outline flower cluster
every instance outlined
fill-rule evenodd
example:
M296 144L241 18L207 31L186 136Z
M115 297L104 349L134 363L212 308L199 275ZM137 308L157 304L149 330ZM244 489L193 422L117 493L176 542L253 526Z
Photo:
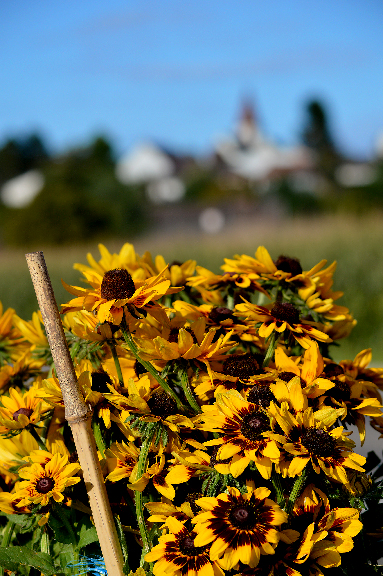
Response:
M325 259L305 272L298 259L282 255L273 260L265 247L259 247L254 256L240 255L225 260L218 275L193 261L166 263L162 256L138 255L129 243L114 255L101 245L99 262L88 254L88 265L74 265L83 275L84 287L64 285L73 298L61 306L63 323L80 388L93 413L92 424L111 507L119 526L127 569L157 576L283 576L320 576L326 569L341 566L346 570L365 517L372 525L362 538L375 538L372 548L383 539L383 529L372 512L383 495L378 473L367 475L373 467L355 448L366 440L366 419L378 430L383 432L383 419L380 392L383 387L383 369L369 368L371 350L362 350L354 360L334 361L331 353L356 323L348 309L336 303L343 293L332 290L335 263L328 266ZM39 312L27 323L9 309L0 315L0 510L5 517L36 518L29 526L34 547L39 538L51 539L53 553L61 559L60 572L66 574L69 535L59 536L58 517L79 535L75 551L92 544L90 514L74 444L65 416L63 400ZM20 545L22 533L13 522L9 543Z

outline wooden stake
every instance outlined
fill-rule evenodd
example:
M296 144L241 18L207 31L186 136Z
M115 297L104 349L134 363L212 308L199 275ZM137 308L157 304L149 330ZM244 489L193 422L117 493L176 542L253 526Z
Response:
M43 252L34 252L25 255L42 316L57 375L62 392L65 409L65 416L71 428L84 478L94 521L106 567L109 576L123 576L123 558L99 462L95 440L91 427L91 412L88 408L78 386L77 380L54 295L44 257Z

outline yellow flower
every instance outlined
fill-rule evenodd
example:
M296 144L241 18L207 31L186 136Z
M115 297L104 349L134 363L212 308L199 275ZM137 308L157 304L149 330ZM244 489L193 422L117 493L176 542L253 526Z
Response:
M102 275L109 270L117 268L125 268L128 270L135 280L142 280L151 275L146 273L145 259L145 255L143 259L136 253L133 244L125 243L118 254L111 254L103 244L99 244L98 247L102 258L97 262L89 252L87 255L87 259L90 266L88 266L81 264L75 264L74 268L82 272L86 276L92 274L95 272Z
M340 417L348 424L353 424L357 426L362 446L366 437L365 422L365 415L378 420L382 415L380 396L377 386L373 383L362 379L354 379L344 372L344 368L341 364L329 363L324 367L324 375L329 378L333 385L330 389L325 392L325 395L320 397L318 405L319 408L326 405L334 406L336 408L343 408L343 413Z
M42 316L40 311L37 312L33 312L31 321L25 321L14 313L14 324L20 332L25 340L29 342L32 346L31 350L38 348L44 348L48 347L48 342L44 331L42 326L43 324Z
M151 514L148 519L149 522L160 522L165 523L169 517L173 517L183 523L194 516L190 502L186 501L179 506L175 506L172 500L163 496L160 502L149 502L145 504L145 506ZM164 523L160 528L162 529L166 527Z
M223 299L220 293L222 289L237 289L248 290L252 292L258 291L269 297L268 293L261 285L258 281L261 277L256 273L249 272L243 273L239 273L230 271L223 274L216 274L205 268L200 266L196 266L197 275L188 278L187 285L199 291L205 302L210 302L219 306L223 304Z
M62 306L62 313L84 309L96 313L99 323L109 322L119 325L122 321L124 305L132 305L139 309L152 306L152 302L159 299L168 292L170 281L164 278L163 272L154 277L149 278L144 281L133 281L132 277L126 269L118 268L106 271L104 275L95 272L91 274L86 271L84 272L87 282L91 285L91 289L72 286L62 282L66 290L77 297Z
M77 464L69 464L67 455L53 454L47 452L44 454L39 454L38 462L34 462L20 470L19 474L24 480L19 483L17 489L17 496L21 497L20 504L23 505L36 504L47 505L52 497L57 502L62 502L64 499L64 489L80 482L80 478L74 476L80 471L81 467Z
M158 273L165 270L164 274L170 281L172 286L180 286L185 284L187 278L192 276L194 274L196 267L196 260L188 260L183 263L175 262L169 264L168 269L165 259L160 255L155 256L155 268Z
M287 355L281 347L277 347L275 351L275 364L278 371L279 385L281 386L281 379L287 383L295 376L299 378L300 384L304 386L303 391L308 398L315 398L324 394L335 385L323 374L324 363L317 341L311 341L310 345L305 351L303 358L299 357L295 360ZM282 392L276 395L278 401L282 401L283 396ZM277 393L277 387L273 390Z
M302 517L308 522L311 517L312 521L306 529L300 546L293 561L300 564L311 560L323 567L327 568L340 565L341 561L340 554L350 551L353 547L353 537L359 533L363 526L359 519L359 510L352 508L336 508L331 510L327 496L319 489L310 483L298 499L294 506L291 522L293 527L295 519L299 522Z
M342 367L347 375L356 380L361 380L374 383L378 388L383 390L383 368L367 368L372 359L372 353L371 348L363 350L356 355L353 361L349 360L344 360L339 363Z
M220 446L216 456L217 463L215 467L218 472L227 474L227 465L218 461L230 461L229 466L230 474L237 478L253 460L263 478L269 479L271 475L273 462L278 462L281 455L275 440L269 438L267 433L271 432L270 420L266 411L254 404L246 401L238 392L231 391L226 393L218 395L215 405L208 405L202 406L203 413L196 421L196 427L206 431L222 433L220 438L206 442L207 446Z
M14 327L13 318L14 320L15 310L9 307L4 313L2 304L0 300L0 365L6 362L17 359L20 354L26 351L27 346L23 340L22 336L18 329Z
M216 497L204 497L196 500L196 504L200 506L204 511L192 519L197 535L194 541L194 546L205 546L210 545L210 559L217 562L225 570L231 570L241 562L254 568L258 565L262 554L274 554L274 549L272 545L278 543L279 537L276 527L287 521L287 514L273 501L268 498L270 490L264 487L255 488L248 486L247 493L241 494L235 487L227 487L227 493L220 494Z
M279 463L276 467L284 477L286 473L291 477L300 475L310 460L314 471L318 474L322 471L328 476L341 483L347 487L349 483L347 478L346 467L364 472L362 466L366 458L352 451L354 443L344 435L342 426L330 429L342 411L338 411L329 407L325 408L314 413L311 407L295 414L289 411L287 402L283 402L280 408L274 402L269 405L269 412L275 419L285 434L285 438L279 436L279 440L282 442L287 458Z
M172 500L175 498L175 490L174 485L188 481L192 474L179 473L171 475L168 471L168 464L165 453L155 455L155 460L153 464L149 465L147 469L139 479L137 476L137 466L135 466L130 476L130 483L126 486L130 489L138 491L143 491L149 482L151 481L155 489L163 496Z
M12 493L8 492L0 492L0 511L1 511L7 514L26 514L32 512L28 506L20 504L21 500L21 496L12 491Z
M215 562L209 559L209 553L208 546L199 546L195 544L196 531L189 532L183 523L174 517L170 517L165 521L170 533L160 537L159 544L152 549L145 557L145 562L155 562L153 570L154 576L162 576L165 574L171 576L178 576L181 574L197 576L224 576L224 573Z
M36 377L45 363L44 359L37 359L33 358L29 351L26 351L10 364L4 364L0 369L0 393L5 393L10 386L19 387L31 377Z
M38 449L38 445L36 441L27 430L22 430L20 434L11 438L5 438L0 435L0 472L4 477L6 483L17 480L17 476L11 469L22 464L24 464L23 457L28 455L32 451Z
M210 376L211 372L210 362L216 361L225 358L224 353L228 351L235 343L229 339L232 335L232 331L220 336L215 340L217 329L212 327L207 333L204 332L205 322L196 321L189 330L185 328L180 328L175 341L170 341L158 335L154 340L136 338L137 345L140 349L140 355L143 360L151 360L156 366L156 361L166 361L182 358L186 360L193 360L201 362L205 365Z
M330 343L331 339L328 335L314 327L314 323L303 323L300 318L298 309L289 303L275 303L270 309L265 307L252 304L249 301L242 304L238 304L235 308L235 315L245 317L247 322L261 323L259 330L259 335L266 339L275 331L279 335L288 331L303 348L308 348L313 338L322 342Z
M124 442L114 442L106 452L106 457L109 471L110 471L106 479L112 482L115 482L124 478L129 478L131 475L133 470L137 464L139 456L139 450L132 441L127 444Z
M52 408L40 398L35 395L39 387L34 385L23 394L14 388L10 388L8 396L2 395L1 400L3 407L0 406L0 427L3 432L11 430L22 430L31 424L36 425L41 419L44 413Z

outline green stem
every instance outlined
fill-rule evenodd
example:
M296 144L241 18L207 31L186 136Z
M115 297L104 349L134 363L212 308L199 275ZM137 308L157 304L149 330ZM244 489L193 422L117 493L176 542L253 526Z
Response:
M228 294L227 297L227 308L231 310L235 309L234 308L234 296L232 294Z
M112 339L107 341L111 350L116 370L119 382L119 386L124 387L124 382L121 367L116 349L116 347L114 339Z
M101 431L99 423L95 420L93 420L92 423L92 427L97 447L101 454L103 459L105 459L105 451L106 447Z
M278 341L279 335L279 333L277 337L277 332L273 331L270 337L269 346L263 362L263 368L267 367L269 364L273 356L277 341Z
M46 450L46 447L44 443L38 433L33 424L30 424L27 428L30 433L34 439L35 439L39 446L42 450Z
M1 547L6 548L10 545L11 540L15 525L12 521L9 520L6 525L4 530L2 539L1 543ZM4 576L4 568L0 566L0 576Z
M115 518L116 526L119 539L124 559L124 571L127 575L129 571L128 556L128 549L125 536L122 525L119 515L116 515Z
M151 543L143 512L143 491L135 491L135 499L136 515L143 545L142 555L141 556L140 567L143 567L145 563L145 556L151 549ZM148 424L146 437L141 446L139 459L137 465L137 480L140 479L146 470L150 446L158 427L158 423Z
M301 474L295 481L293 487L286 505L285 510L289 515L292 510L294 505L294 504L299 495L306 480L307 475L307 471L308 470L304 469Z
M271 476L271 481L273 485L276 495L276 500L278 505L282 507L286 505L281 482L281 476L274 471L273 472Z
M188 401L189 405L193 408L196 413L202 413L200 406L199 406L191 388L188 376L186 370L180 369L179 373L181 380L181 385L184 392L185 396Z
M45 553L50 554L50 547L49 536L47 530L44 530L41 537L40 544L40 550Z
M176 394L162 378L152 364L148 361L142 360L139 355L138 348L134 341L126 323L125 317L124 316L121 325L121 330L126 343L135 357L144 367L156 380L165 391L176 403L178 409L184 412L188 410L186 408Z

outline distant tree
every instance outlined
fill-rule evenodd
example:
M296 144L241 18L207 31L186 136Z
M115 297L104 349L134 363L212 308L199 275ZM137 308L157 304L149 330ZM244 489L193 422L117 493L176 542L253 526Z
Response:
M13 138L8 140L0 150L0 185L12 178L34 168L40 168L49 157L47 149L41 137L35 133L24 138L18 139Z
M323 172L325 176L333 180L335 170L343 160L342 156L335 146L329 125L327 114L323 104L318 101L314 100L308 103L306 109L306 118L304 127L302 133L302 139L304 144L314 150L317 155L318 168Z
M18 209L3 208L1 216L3 241L8 245L31 246L53 244L62 244L99 240L109 236L121 236L130 237L143 229L145 221L144 214L143 192L140 188L124 186L117 181L114 171L113 152L109 143L104 138L96 138L89 146L69 152L64 156L47 161L44 168L45 186L29 206Z

